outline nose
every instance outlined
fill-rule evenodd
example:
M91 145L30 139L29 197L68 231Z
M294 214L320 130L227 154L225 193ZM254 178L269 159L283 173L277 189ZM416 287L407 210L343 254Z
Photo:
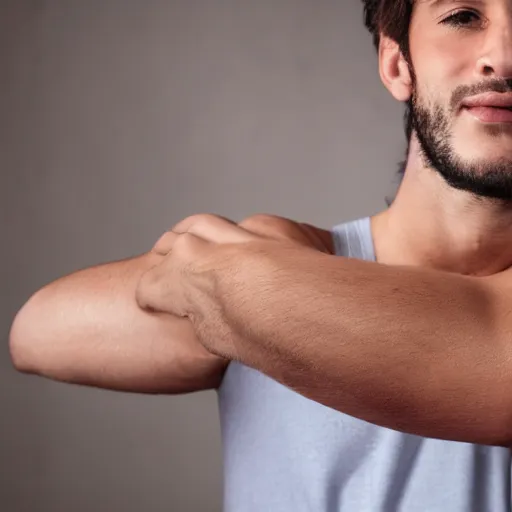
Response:
M503 23L497 24L487 30L485 36L485 41L484 50L477 62L476 73L480 78L487 77L508 79L512 78L512 20L510 14Z

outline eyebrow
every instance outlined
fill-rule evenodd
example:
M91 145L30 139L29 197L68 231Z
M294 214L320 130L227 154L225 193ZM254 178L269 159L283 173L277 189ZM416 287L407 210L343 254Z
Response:
M461 4L468 3L463 0L432 0L428 3L430 8L434 8L441 7L446 4ZM469 3L477 4L482 4L482 0L473 0Z

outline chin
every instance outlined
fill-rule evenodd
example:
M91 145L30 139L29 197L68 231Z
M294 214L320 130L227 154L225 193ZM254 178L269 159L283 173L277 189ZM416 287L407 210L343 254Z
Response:
M492 164L494 163L500 165L507 164L512 164L512 139L503 140L502 138L493 138L478 136L480 137L468 137L462 142L458 143L454 141L452 148L460 160L470 164L481 163Z
M471 155L465 154L463 158L457 158L457 167L462 170L464 169L471 172L476 176L484 176L492 174L504 175L508 175L512 176L512 154L505 157L497 157L496 154L487 154L481 152Z

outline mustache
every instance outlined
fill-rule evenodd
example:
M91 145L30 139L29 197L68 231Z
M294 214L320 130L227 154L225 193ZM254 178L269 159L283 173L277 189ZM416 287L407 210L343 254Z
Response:
M465 98L489 92L500 93L505 93L512 92L512 78L508 79L494 79L488 80L471 85L462 85L456 88L452 95L450 105L451 111L456 111L464 100Z

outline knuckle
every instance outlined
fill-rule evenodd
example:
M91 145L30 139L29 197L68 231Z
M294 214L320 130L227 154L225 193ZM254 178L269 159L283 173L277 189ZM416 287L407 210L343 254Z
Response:
M214 214L208 213L204 213L196 215L196 220L197 222L208 223L214 222L220 218L220 217Z
M266 228L275 226L281 223L281 218L273 215L267 214L256 214L243 219L238 225L246 229L257 228Z
M190 215L173 226L172 230L173 229L184 226L188 226L189 230L193 226L207 226L217 221L220 217L214 214L206 213L200 213L198 214Z
M166 231L166 232L162 234L160 238L157 240L157 244L166 244L170 242L173 238L175 234L171 231Z
M245 229L274 238L285 239L292 238L296 238L301 230L300 229L297 223L285 218L277 216L264 214L258 214L244 219L240 225Z
M171 250L173 245L176 238L176 234L171 231L167 231L162 234L160 238L157 240L153 246L152 251L163 254L167 253Z
M192 235L189 233L183 233L178 236L175 242L174 249L178 250L187 246L190 244L190 239Z
M197 237L190 233L185 233L180 235L179 235L176 241L174 246L173 251L175 255L179 254L183 257L187 258L189 254L194 252L194 248L196 247Z

